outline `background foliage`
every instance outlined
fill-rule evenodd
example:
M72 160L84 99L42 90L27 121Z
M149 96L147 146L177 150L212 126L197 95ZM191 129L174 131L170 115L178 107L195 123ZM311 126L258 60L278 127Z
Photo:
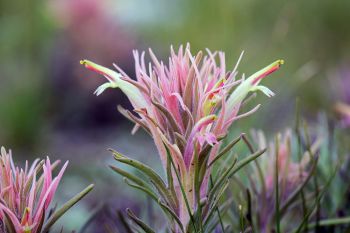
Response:
M109 209L122 209L127 206L136 206L145 198L119 184L121 180L105 168L112 159L105 148L116 147L123 152L150 164L158 163L156 153L151 141L141 132L130 138L131 125L125 121L116 110L117 103L127 106L125 99L119 92L107 92L99 98L92 97L92 92L100 81L78 64L81 58L89 58L107 66L116 62L131 74L133 69L131 50L152 48L161 58L166 56L170 44L177 45L190 42L193 50L207 48L225 51L229 65L234 65L241 51L246 50L239 71L249 74L276 58L284 58L286 64L276 78L272 77L265 84L277 93L276 98L260 101L265 103L258 113L233 127L237 134L251 127L262 129L270 135L292 124L295 114L295 96L301 97L303 115L314 124L318 124L317 118L320 111L328 112L331 126L336 118L333 109L335 101L350 102L348 86L350 82L350 39L349 16L350 2L342 0L279 1L239 0L165 0L136 0L100 1L96 0L28 1L0 1L0 142L8 148L13 148L18 160L31 159L28 155L43 156L49 153L51 157L71 160L70 169L62 183L60 196L62 200L81 190L78 183L97 183L95 190L82 204L63 219L67 229L76 229L89 219L92 210L100 209L104 214L111 214ZM346 135L336 140L340 144L346 140ZM99 206L102 199L109 208ZM95 232L91 224L89 230Z

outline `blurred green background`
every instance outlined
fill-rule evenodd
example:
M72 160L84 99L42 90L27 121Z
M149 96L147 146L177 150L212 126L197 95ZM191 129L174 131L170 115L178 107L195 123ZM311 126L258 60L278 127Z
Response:
M150 46L157 55L167 61L170 45L178 46L189 42L194 52L200 49L225 50L228 64L233 67L243 49L245 54L239 69L240 73L250 74L277 59L283 58L286 62L282 69L263 82L277 93L271 100L259 94L254 103L263 103L262 107L255 115L236 124L237 131L252 127L275 132L293 122L295 98L300 97L304 114L311 119L315 118L319 111L326 111L332 116L335 101L350 103L350 1L342 0L299 0L289 1L271 0L265 1L255 0L90 0L10 1L0 0L0 144L13 149L16 162L48 155L54 159L70 160L70 165L58 193L58 202L64 201L90 183L97 184L95 190L63 219L66 230L79 229L102 204L124 209L127 200L136 204L140 199L135 193L119 184L121 180L108 170L107 165L112 161L106 149L112 147L149 163L158 161L156 151L151 142L141 131L134 136L130 135L131 126L116 110L117 103L128 107L127 99L118 91L108 91L98 98L91 93L105 80L79 66L79 59L87 58L109 67L114 61L132 76L133 72L132 49L147 50Z

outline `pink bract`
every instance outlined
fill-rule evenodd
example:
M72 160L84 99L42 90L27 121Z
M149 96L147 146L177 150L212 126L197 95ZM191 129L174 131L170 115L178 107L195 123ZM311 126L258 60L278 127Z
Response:
M207 158L206 163L208 164L215 159L221 144L220 139L226 136L229 128L235 120L255 112L259 106L248 112L238 115L243 101L251 92L260 91L270 97L274 93L266 87L259 84L262 79L279 68L284 62L280 59L245 79L243 74L241 79L236 79L238 62L232 70L227 69L224 53L220 51L214 52L206 50L206 56L200 51L195 56L191 54L189 44L185 48L181 45L177 53L171 47L170 56L167 64L157 59L153 52L149 50L151 61L148 65L145 61L145 52L134 51L136 80L131 78L117 66L115 71L86 60L80 61L85 67L105 76L108 82L100 86L95 93L99 95L108 88L119 88L126 94L134 108L135 114L120 107L119 111L135 123L135 130L141 126L152 136L159 152L161 161L165 170L167 165L167 153L169 152L177 168L191 208L194 211L198 202L194 194L194 171L196 156ZM175 174L172 174L179 204L175 211L185 226L189 222L189 216ZM210 169L209 165L204 172L203 181L200 188L201 198L206 198Z
M56 177L53 177L52 170L58 165L59 160L52 164L48 158L40 162L37 158L29 168L28 162L26 162L24 169L16 166L15 165L12 159L11 151L7 152L2 146L1 150L0 165L0 219L2 227L11 228L17 233L39 233L46 217L49 211L48 209L52 201L58 185L69 162L65 163Z

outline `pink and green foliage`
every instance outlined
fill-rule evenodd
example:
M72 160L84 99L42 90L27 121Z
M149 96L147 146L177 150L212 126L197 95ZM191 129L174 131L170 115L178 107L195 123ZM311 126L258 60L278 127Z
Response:
M268 144L262 131L253 131L253 138L259 148L268 148L267 153L263 156L256 159L255 166L251 167L253 171L245 174L249 174L250 185L249 188L252 192L251 208L254 210L251 222L255 222L257 229L261 232L270 232L275 229L276 221L276 198L278 201L278 206L279 216L293 223L294 210L300 211L302 203L296 203L297 196L300 195L301 190L306 186L314 174L318 158L317 154L320 148L321 142L319 137L311 145L307 145L307 150L298 150L298 137L289 128L283 135L277 134L275 140ZM284 228L289 227L295 228L298 223L293 224L287 224Z
M158 195L140 180L116 167L111 168L126 177L133 182L135 186L149 194L160 203L166 214L174 220L172 229L177 232L187 231L186 229L206 226L210 224L214 202L218 201L219 195L225 188L225 182L218 182L214 191L209 188L209 180L212 165L220 154L221 140L227 135L229 127L237 120L254 112L258 109L259 105L247 112L240 114L240 109L245 98L252 92L260 91L269 97L275 95L268 88L259 84L262 79L279 68L283 61L279 60L248 77L236 78L239 60L233 70L226 69L225 53L221 52L212 52L208 50L205 56L200 50L195 56L191 54L189 44L184 49L181 45L177 53L171 47L171 54L167 65L157 59L153 52L149 50L152 63L146 64L145 59L145 53L134 51L136 80L131 78L115 65L118 72L101 66L86 60L80 62L86 67L104 76L109 81L102 85L96 90L95 94L99 95L108 88L119 88L126 94L134 108L134 113L119 107L120 112L136 124L133 133L140 127L144 128L153 138L158 150L162 164L167 176L167 183L150 168L145 165L114 152L117 161L134 166L150 177ZM226 175L222 180L229 176L229 170ZM254 156L259 156L263 151Z
M48 157L41 161L38 159L33 162L31 166L26 161L24 169L16 166L13 161L11 151L7 152L2 146L0 161L0 212L1 232L18 233L38 233L47 230L67 209L63 211L63 208L56 212L51 213L53 218L46 220L50 212L50 205L52 202L57 188L68 164L68 160L61 168L57 176L53 176L53 170L58 166L59 161L51 163ZM92 186L89 189L79 195L79 200L91 190ZM67 202L65 208L70 208L73 204Z

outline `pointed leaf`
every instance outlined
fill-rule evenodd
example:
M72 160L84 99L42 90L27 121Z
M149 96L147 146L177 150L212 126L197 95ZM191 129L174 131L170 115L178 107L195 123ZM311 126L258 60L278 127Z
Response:
M222 149L218 154L211 162L209 165L209 167L211 166L219 159L233 148L242 138L242 136L245 134L241 134L241 135L233 140Z
M129 217L139 226L147 233L155 233L155 231L140 219L129 209L126 210Z
M266 148L261 150L260 150L249 156L242 160L238 162L236 167L233 170L229 177L231 177L242 168L247 164L252 161L254 160L266 152Z
M152 182L160 192L162 196L166 197L167 201L171 202L171 205L176 206L176 204L175 197L173 197L171 192L167 189L165 184L161 177L151 168L148 166L136 160L127 157L114 150L110 149L108 150L113 153L115 160L127 164L139 170L149 177Z
M127 178L140 186L145 186L144 182L141 179L134 175L124 170L112 165L109 165L110 168L115 172L121 175L122 176Z
M76 195L71 199L68 201L60 208L49 218L45 224L42 232L44 233L48 232L52 225L64 214L73 206L79 201L86 195L95 187L93 186L95 185L91 184L89 186L85 188L85 189Z

